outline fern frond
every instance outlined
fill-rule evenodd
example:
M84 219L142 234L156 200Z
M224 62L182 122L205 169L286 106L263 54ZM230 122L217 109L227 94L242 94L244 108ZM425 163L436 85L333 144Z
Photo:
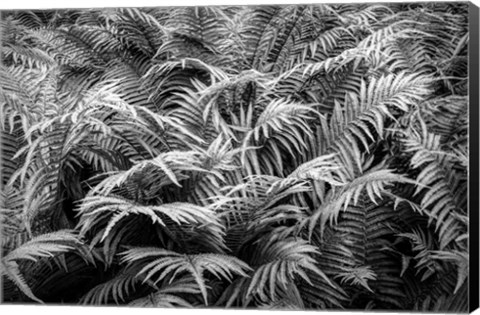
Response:
M277 159L281 158L280 152L284 152L296 160L299 153L302 156L306 155L307 147L306 140L313 137L313 131L307 123L308 120L312 119L310 115L315 112L314 109L306 105L296 104L280 99L270 102L265 108L261 115L257 119L255 123L249 121L245 127L248 128L242 140L242 146L244 149L241 160L242 164L260 174L262 173L260 166L263 164L265 168L273 170L273 174L279 174L283 173L283 163ZM248 146L263 146L263 147L258 153L252 151L244 152ZM266 174L272 174L271 171Z
M326 275L315 265L315 260L310 256L317 253L316 248L304 242L300 241L288 240L262 245L258 248L259 253L253 255L252 260L254 262L255 270L247 289L246 296L254 295L258 295L261 300L266 299L268 295L273 300L279 288L287 289L287 286L294 284L289 280L295 275L309 283L310 281L307 271L314 273L323 278L331 285L330 281Z
M23 245L15 249L2 258L5 262L21 260L27 260L36 261L42 257L52 257L56 254L66 252L74 249L76 245L80 244L78 236L69 231L57 231L51 233L40 235L23 244Z
M152 278L153 283L157 283L165 277L169 276L174 280L181 272L187 272L194 277L196 283L202 294L205 304L208 305L207 288L205 283L204 272L206 271L218 278L223 278L231 281L234 274L247 277L246 271L250 270L249 266L235 257L217 254L182 255L168 250L157 248L133 248L122 253L122 261L126 263L133 264L139 263L146 259L153 260L148 263L142 262L143 269L138 272L139 275L145 274L144 282Z
M342 273L338 274L338 277L341 278L341 283L348 283L357 286L361 286L369 291L373 293L372 289L368 286L368 280L376 280L376 274L367 265L366 267L356 267Z
M416 188L416 194L422 192L421 207L428 210L429 222L436 221L436 228L439 234L441 240L440 249L444 249L447 245L458 237L460 232L462 223L458 221L454 214L457 213L462 214L465 210L460 206L463 204L458 197L461 193L464 182L460 180L459 175L452 167L457 156L441 149L440 136L427 131L427 127L421 118L418 118L420 130L411 129L406 133L406 137L402 142L405 147L405 152L413 153L410 162L414 169L421 167L423 168L417 177L417 181L423 185Z
M399 174L395 174L390 170L384 169L367 172L341 187L336 191L332 191L327 195L326 202L319 206L311 216L308 230L312 231L319 223L320 231L323 231L325 226L328 222L332 224L337 221L341 210L345 211L349 205L356 205L365 192L368 198L372 203L376 204L384 198L383 194L388 186L398 183L417 183Z
M150 188L152 194L156 192L164 186L172 183L181 187L180 181L188 177L189 172L206 172L202 167L201 155L197 152L193 151L171 151L169 152L160 154L156 157L152 159L142 161L137 163L129 169L125 171L116 172L107 177L94 188L93 192L98 194L107 195L117 187L130 182L157 183Z
M185 234L201 235L210 242L206 245L221 251L224 246L223 241L223 228L214 212L206 208L191 204L178 202L159 205L144 205L125 199L113 196L91 196L85 198L79 209L80 219L78 226L81 234L86 234L94 228L98 229L94 238L91 244L93 246L100 242L104 242L109 245L113 242L118 246L127 232L131 228L127 222L130 216L136 216L140 215L150 219L152 225L159 224L162 228L167 230L172 228L179 229ZM109 256L108 262L112 260L112 254L116 251L112 248L108 249Z
M135 270L130 269L126 269L121 271L111 279L94 287L86 294L82 297L80 302L84 304L103 305L108 304L111 299L117 304L124 302L134 288L136 283L137 283L141 280L137 278Z
M43 301L37 298L33 293L31 289L28 285L18 266L18 263L12 261L6 263L2 260L0 267L1 267L1 275L4 276L4 275L14 283L21 291L23 293L30 298L30 299L39 303L43 303Z
M129 303L128 305L134 307L146 307L167 308L173 308L178 307L193 308L194 306L184 299L176 295L168 294L163 293L161 289L159 292L153 293L145 297L137 299Z
M59 254L71 251L73 250L81 244L78 236L70 231L58 231L56 232L40 235L32 239L11 251L9 253L2 257L0 270L2 275L5 275L17 285L23 293L33 300L42 303L33 293L19 267L19 262L28 260L35 262L44 257L53 257Z
M431 251L431 257L438 260L443 261L451 261L457 265L457 282L453 293L456 294L465 282L469 274L469 256L467 252L455 251Z
M420 112L422 117L427 125L429 131L441 135L441 142L451 146L466 145L466 134L468 126L468 122L464 119L467 106L467 98L463 96L450 96L445 98L436 98L423 103L420 107Z
M81 233L85 233L104 216L104 212L114 214L110 220L101 239L102 242L114 227L118 221L132 214L140 214L148 216L152 221L153 224L159 224L165 227L165 223L162 219L162 216L167 216L174 222L179 225L186 224L195 224L208 225L212 227L216 226L216 229L221 229L214 215L210 210L191 204L177 203L165 204L158 206L148 206L136 205L128 200L116 197L102 196L93 196L91 197L86 197L79 211L83 219L80 226L82 226ZM216 231L220 234L220 230Z

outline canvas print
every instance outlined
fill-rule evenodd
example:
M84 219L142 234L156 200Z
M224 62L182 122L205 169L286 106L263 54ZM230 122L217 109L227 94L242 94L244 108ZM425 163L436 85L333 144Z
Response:
M468 114L469 2L408 2L400 3L305 4L285 5L107 8L1 11L0 119L1 139L1 303L20 304L116 305L144 307L328 310L359 310L467 312L468 308L469 256L468 203L469 137Z

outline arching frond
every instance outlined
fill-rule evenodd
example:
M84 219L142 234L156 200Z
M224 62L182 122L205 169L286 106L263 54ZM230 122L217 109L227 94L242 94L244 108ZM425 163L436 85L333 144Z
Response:
M201 293L197 286L195 282L190 279L176 281L163 287L155 292L145 297L137 299L129 303L129 306L138 307L159 307L164 308L181 307L185 307L190 308L194 306L185 299L179 296L179 294L199 294Z
M75 248L73 245L81 243L80 242L77 236L69 231L59 231L37 236L11 252L2 258L4 262L23 260L30 260L35 261L42 257L51 257L56 254L68 251Z
M112 300L117 304L124 302L127 296L135 289L135 285L141 280L136 277L136 271L131 269L125 269L121 271L111 279L94 287L86 294L82 297L81 302L85 304L103 305L108 304Z
M257 300L264 303L275 301L279 301L279 297L284 295L290 286L296 288L299 282L304 282L312 284L309 277L320 277L329 285L333 286L330 279L316 266L315 259L312 257L318 253L316 248L304 241L288 238L283 240L263 238L255 247L255 250L249 252L251 264L254 271L250 279L243 278L233 282L220 299L223 302L228 306L238 301L245 305Z
M110 175L101 182L94 188L93 192L100 194L107 195L117 187L126 184L128 190L132 183L157 183L153 185L150 184L132 188L135 190L145 189L142 193L146 194L146 196L153 195L166 185L174 184L181 187L180 181L189 177L189 173L196 172L206 172L202 167L202 161L201 156L198 152L192 151L171 151L169 152L160 154L156 157L152 159L146 159L137 163L127 170L116 172ZM147 189L142 187L146 186Z
M467 98L463 96L451 96L444 98L436 98L423 103L420 107L420 113L427 126L430 131L442 136L441 141L443 143L454 148L458 146L466 146L466 141L468 124L465 113L468 105Z
M153 224L159 224L165 227L166 223L161 218L165 216L172 220L176 224L198 225L211 229L212 234L217 235L221 240L221 226L216 222L217 220L213 212L208 209L191 204L181 203L177 203L165 204L157 206L144 206L130 202L130 201L119 197L97 196L92 196L85 199L79 210L82 215L82 221L79 223L82 228L81 232L84 233L89 230L108 214L113 214L107 225L100 240L101 242L108 236L110 232L120 220L130 215L146 215L151 219Z
M314 260L309 256L316 253L316 249L312 246L302 242L283 241L270 244L261 245L258 251L263 254L259 257L255 253L252 258L256 267L253 275L247 290L247 297L252 294L257 295L263 300L269 294L271 299L276 295L277 287L282 287L286 289L288 285L294 284L289 281L295 274L307 282L310 282L307 271L314 273L323 278L328 282L331 282L326 275L315 265Z
M435 219L435 225L441 239L440 249L444 249L450 243L460 236L462 223L454 213L465 214L465 204L460 197L462 194L465 183L461 178L461 172L456 171L453 167L456 161L457 156L441 149L440 136L427 131L427 127L421 118L419 118L420 130L411 129L407 132L406 137L402 142L405 147L405 151L413 154L410 161L411 165L414 169L422 168L417 177L417 181L423 185L417 187L416 194L423 192L421 202L421 207L427 211L430 223Z
M387 187L391 186L396 183L415 183L415 182L403 176L391 172L393 171L386 169L381 170L373 170L362 175L338 189L330 191L326 198L326 201L315 210L310 219L309 228L311 232L319 223L320 231L323 231L327 223L332 224L338 220L338 217L342 209L346 211L349 205L356 205L360 197L366 195L373 204L378 204L385 197L381 193L387 191Z
M6 276L18 286L24 294L33 300L39 302L43 302L35 296L25 280L19 267L20 260L29 260L35 262L44 257L53 257L58 254L67 252L72 250L80 244L78 236L68 231L58 231L48 234L40 235L32 239L11 251L1 259L1 275Z
M208 306L207 289L204 276L205 271L218 278L223 278L231 281L234 275L247 276L246 271L250 270L249 266L235 257L217 254L182 255L168 250L157 248L133 248L123 253L122 261L131 264L138 264L142 262L143 269L137 274L145 274L144 282L150 279L155 283L168 276L174 279L182 272L186 272L193 276L197 285L201 292L205 303ZM154 260L146 264L145 259L149 260L154 257Z

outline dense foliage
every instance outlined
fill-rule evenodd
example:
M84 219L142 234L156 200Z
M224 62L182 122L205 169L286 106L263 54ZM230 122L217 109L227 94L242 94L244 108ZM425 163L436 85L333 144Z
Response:
M114 9L3 12L0 81L2 156L1 238L3 255L0 262L4 302L76 303L168 307L198 306L315 309L391 309L461 311L467 310L468 254L467 172L468 168L468 107L467 96L468 6L463 3L380 4Z

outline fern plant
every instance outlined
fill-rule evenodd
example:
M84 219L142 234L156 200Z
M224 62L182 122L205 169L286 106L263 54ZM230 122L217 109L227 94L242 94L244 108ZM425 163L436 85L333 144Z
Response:
M4 12L0 82L2 182L2 275L4 301L169 307L219 307L303 309L356 309L462 311L467 310L468 257L468 91L468 6L462 3L377 4L144 8Z

